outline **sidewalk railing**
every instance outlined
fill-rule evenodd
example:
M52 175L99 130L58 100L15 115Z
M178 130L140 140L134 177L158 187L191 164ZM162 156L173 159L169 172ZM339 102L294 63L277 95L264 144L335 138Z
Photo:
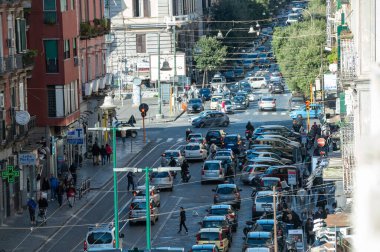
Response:
M78 190L78 198L81 199L85 194L89 192L91 188L90 187L90 181L92 180L88 179L84 179L86 180L82 181L80 186Z

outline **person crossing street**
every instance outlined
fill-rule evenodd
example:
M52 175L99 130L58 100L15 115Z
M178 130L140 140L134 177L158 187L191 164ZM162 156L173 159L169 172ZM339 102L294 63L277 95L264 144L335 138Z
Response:
M185 223L186 219L186 213L183 207L180 207L180 224L178 233L181 233L182 229L182 225L183 226L186 232L187 235L188 233L188 229Z

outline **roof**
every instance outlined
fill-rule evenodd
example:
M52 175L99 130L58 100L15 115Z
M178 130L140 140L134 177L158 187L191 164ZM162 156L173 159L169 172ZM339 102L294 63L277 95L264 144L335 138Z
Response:
M176 150L170 149L169 150L165 150L165 154L167 152L180 152L180 150Z
M141 186L137 186L135 190L135 191L144 190L146 189L145 185L139 185ZM154 190L155 188L155 186L153 185L149 185L149 190Z
M223 209L228 208L228 209L232 208L231 205L225 204L220 204L216 205L213 205L212 204L211 209Z
M230 184L226 183L228 184L221 184L217 185L217 188L228 188L226 187L231 188L236 188L237 187L236 184Z
M250 232L247 234L247 238L271 238L271 232L257 231L252 231L254 232Z
M350 216L349 214L345 213L339 213L335 214L329 214L325 220L326 226L327 227L329 228L337 226L338 227L348 227L352 225L351 223Z
M221 228L201 228L199 231L199 233L206 232L221 232Z
M254 248L248 248L244 251L247 252L269 252L270 250L269 248L265 247L258 247Z
M218 215L214 216L208 216L204 217L203 221L221 221L226 220L226 216L224 215Z

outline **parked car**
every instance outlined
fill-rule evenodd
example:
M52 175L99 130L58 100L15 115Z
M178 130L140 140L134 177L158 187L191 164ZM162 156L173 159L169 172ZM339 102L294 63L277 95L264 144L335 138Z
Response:
M184 155L186 160L206 160L207 158L207 151L202 143L190 143L186 145L184 149Z
M232 100L232 105L234 110L238 110L245 109L243 110L247 109L247 105L244 97L242 96L235 96Z
M305 100L303 96L292 96L289 100L289 111L297 110L304 105L305 105Z
M249 165L258 165L256 164L269 165L271 166L276 165L284 165L281 161L273 158L263 157L257 157L255 158L249 159L245 162L244 167L245 167Z
M310 105L309 116L311 118L318 118L323 112L323 106L319 104L312 104ZM291 112L290 111L290 116L292 119L296 119L299 115L300 116L303 118L307 118L307 114L306 105L302 105L300 108Z
M273 97L261 97L258 102L258 106L260 111L267 110L277 111L276 110L276 99Z
M211 145L213 143L217 145L218 146L222 146L224 141L224 138L226 134L223 130L211 129L206 133L206 141L208 145Z
M251 149L250 150L250 151L255 152L269 152L273 153L282 158L289 159L287 160L292 160L292 155L277 149L272 146L268 145L260 145L262 146L257 146Z
M209 126L214 127L227 127L229 124L230 123L229 118L225 113L217 111L215 111L215 112L204 115L197 118L192 121L192 126L201 128Z
M218 247L214 244L204 244L200 245L193 245L191 249L190 248L190 252L219 252Z
M281 182L280 178L276 177L261 177L260 180L260 184L257 186L262 190L272 190L275 185L276 189L277 190L281 190L282 188Z
M158 208L159 206L160 208L160 198L159 189L158 189L153 185L149 185L150 198L154 201ZM145 198L146 196L146 189L145 185L139 185L141 186L137 186L135 190L133 192L133 197L135 198L142 197L140 198Z
M213 96L211 97L210 108L212 110L216 110L218 107L220 103L220 102L223 98L223 96L221 95L217 95L219 96Z
M219 184L216 189L213 189L213 192L215 192L214 197L214 204L222 203L229 204L236 208L236 209L240 209L241 202L240 193L241 189L238 188L236 184Z
M271 190L268 190L264 191L257 191L253 199L252 214L252 220L256 220L256 218L261 216L265 213L273 213L274 209L273 204L273 191ZM279 197L276 197L276 204L277 206L280 201L279 202Z
M257 165L249 165L244 168L241 172L241 174L240 179L243 184L254 184L254 180L257 179L258 181L258 175L263 174L269 166L270 165L255 164Z
M156 186L156 188L163 189L169 189L171 192L173 189L173 178L172 174L168 171L163 171L165 172L152 172L150 175L150 184Z
M287 24L285 25L290 25L294 23L296 23L302 20L302 15L298 13L292 13L288 14L288 15L287 19L285 23Z
M282 181L286 181L288 185L289 184L288 177L289 171L294 171L296 175L296 181L298 181L298 173L299 173L296 166L285 165L281 165L279 166L272 166L268 168L265 172L262 177L276 177L280 179Z
M228 236L224 233L222 229L218 228L203 228L198 231L198 232L196 236L196 243L201 245L202 244L215 244L220 252L227 252L229 247L231 246Z
M244 243L243 246L243 252L248 248L267 247L271 247L272 249L274 245L273 241L272 234L271 232L259 231L254 231L248 233Z
M220 204L216 205L212 205L210 209L208 210L208 214L212 216L217 216L222 215L227 217L229 221L232 225L232 230L236 232L237 231L238 221L238 217L237 210L234 209L231 205L227 204Z
M132 225L138 222L145 222L146 220L146 199L145 197L143 198L134 198L131 203L128 215L129 224ZM159 215L159 211L157 206L154 201L150 198L150 206L151 216L150 216L152 224L153 225L158 221Z
M193 99L191 99L188 101L187 108L187 113L198 113L204 111L204 109L203 104L201 99L197 98Z
M204 217L202 221L199 223L201 226L201 228L220 228L226 234L230 241L231 243L232 241L232 230L231 225L228 219L225 215L219 215L215 216L208 216Z
M287 165L292 164L293 162L293 161L289 159L283 158L280 156L274 153L270 152L265 152L247 151L247 159L256 158L260 158L264 157L277 159L278 160Z
M277 134L262 134L256 137L258 138L255 139L261 139L272 138L279 139L283 141L288 144L293 146L299 148L301 147L301 143L297 142L298 141L293 141L281 135Z
M258 137L257 136L265 134L280 135L285 137L291 140L296 141L301 141L301 137L300 133L296 132L295 132L284 126L280 125L263 125L257 128L256 128L253 134L253 139L255 139Z
M205 182L212 181L218 181L223 182L225 179L225 171L222 165L222 161L216 160L209 160L204 162L201 172L201 185Z
M201 88L199 91L199 95L202 100L202 97L205 101L209 101L211 98L212 94L210 89L206 88Z

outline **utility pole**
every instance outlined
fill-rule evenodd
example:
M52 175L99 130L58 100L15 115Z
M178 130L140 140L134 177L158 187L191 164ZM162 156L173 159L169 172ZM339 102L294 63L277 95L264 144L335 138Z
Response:
M277 209L276 202L276 188L277 187L273 186L273 210L274 226L274 252L278 252L277 234L277 218L276 213Z
M158 66L157 70L158 70L157 74L157 79L158 97L158 103L159 107L158 114L157 116L161 118L162 116L162 95L161 91L160 76L160 33L157 34L158 38L157 40L158 46L158 51L157 49L158 59L157 66Z

